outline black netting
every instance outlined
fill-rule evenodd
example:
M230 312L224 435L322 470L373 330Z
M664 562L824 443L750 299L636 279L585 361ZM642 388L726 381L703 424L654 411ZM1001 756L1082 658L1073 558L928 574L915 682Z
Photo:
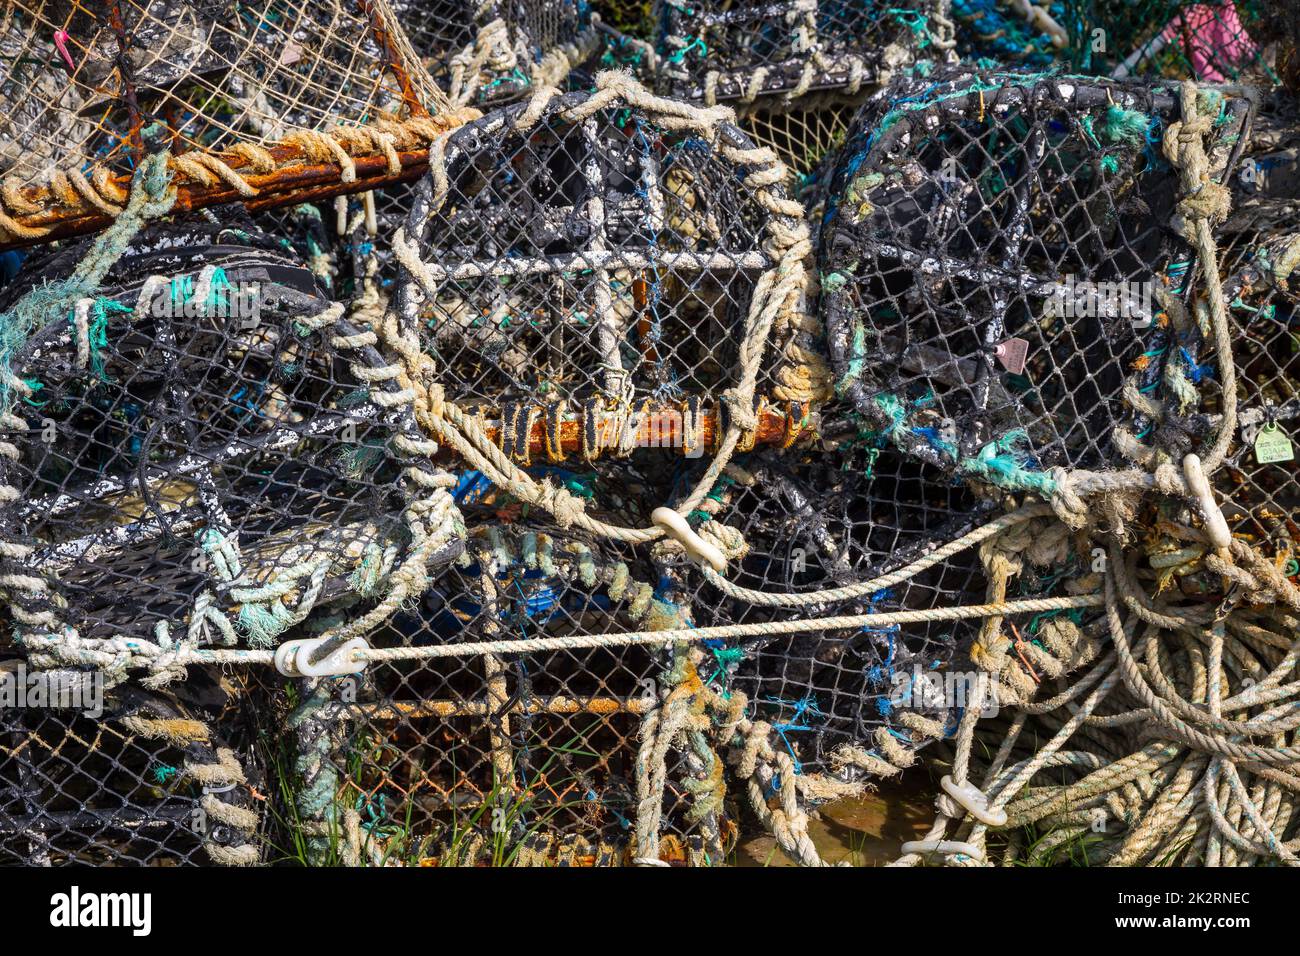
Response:
M263 852L256 820L264 813L257 798L264 774L236 712L221 706L222 691L198 678L184 690L187 698L207 697L206 708L166 695L122 688L88 713L44 707L0 709L0 865L95 865L104 866L209 864L244 847L244 862L255 862ZM213 731L202 715L222 715L220 732ZM241 814L250 814L252 826L245 830L228 821L244 822ZM8 673L27 681L13 666ZM0 662L0 668L18 664L12 660ZM223 756L235 764L223 767Z
M1165 295L1183 295L1191 267L1189 246L1168 227L1179 183L1159 149L1163 129L1177 114L1177 100L1159 89L969 73L940 85L906 85L864 114L842 161L822 238L822 303L839 390L872 425L909 453L947 470L1010 487L1047 489L1042 472L1057 466L1090 467L1112 459L1111 433L1128 415L1120 398L1129 375L1143 393L1158 387L1170 361L1183 361L1193 378L1199 372L1197 336L1173 327L1162 313ZM1210 144L1222 177L1242 104L1221 101L1218 146Z
M921 557L932 544L967 533L986 512L962 488L927 466L907 462L882 442L847 424L832 424L825 430L842 452L783 456L769 453L743 458L719 491L727 500L717 519L742 531L749 550L727 578L737 585L768 593L805 593L867 581ZM961 622L937 622L763 637L734 642L711 642L717 681L728 690L746 693L752 715L771 724L799 767L809 773L838 769L834 756L845 744L878 755L878 735L887 734L908 750L934 738L914 735L898 718L903 712L920 715L952 731L958 715L950 697L922 694L922 682L951 680L946 669L959 648L970 641L975 629ZM786 609L757 608L738 600L717 601L708 585L698 587L698 623L730 623L894 611L983 601L985 577L974 554L895 585L857 598Z
M655 43L659 58L658 75L661 85L672 94L689 99L753 99L760 95L803 93L871 84L926 57L935 56L935 36L946 37L946 3L897 4L832 0L790 3L768 0L744 0L738 3L660 3Z
M182 630L196 643L265 645L316 608L342 601L362 610L403 557L410 539L402 511L412 496L391 441L414 428L408 413L389 400L397 386L371 374L386 364L347 317L313 330L330 302L310 270L277 243L234 226L160 226L142 234L108 273L95 296L80 299L8 357L15 411L27 428L11 435L20 455L4 464L4 480L22 493L2 513L7 538L32 550L14 565L46 581L20 597L22 632L34 640L66 624L84 640L168 641L160 626ZM84 244L29 261L0 304L4 310L66 276L88 247Z

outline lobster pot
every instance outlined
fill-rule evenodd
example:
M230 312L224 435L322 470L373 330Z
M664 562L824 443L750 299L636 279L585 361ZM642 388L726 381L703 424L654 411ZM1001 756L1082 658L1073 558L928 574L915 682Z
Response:
M282 632L328 606L334 614L361 616L388 593L390 576L412 563L436 567L438 555L409 553L417 527L406 507L426 492L409 470L433 467L401 450L399 437L416 435L413 420L372 341L326 300L311 271L273 241L238 228L179 224L153 227L138 237L92 295L54 296L86 250L76 245L31 262L0 304L16 325L31 319L37 329L4 354L5 384L17 457L3 460L3 483L15 491L0 515L5 541L18 549L5 558L6 575L21 567L21 582L6 589L18 641L45 664L107 666L121 678L123 640L132 642L134 665L149 666L164 647L271 646Z
M1192 251L1169 224L1178 195L1178 176L1159 152L1163 129L1179 115L1178 99L1163 87L967 72L923 88L906 83L865 113L841 163L821 235L822 312L839 389L869 427L909 454L949 473L1010 489L1052 492L1048 469L1090 467L1118 459L1111 439L1120 424L1138 441L1184 451L1204 428L1193 416L1169 416L1158 425L1135 415L1121 399L1126 383L1150 397L1176 379L1184 394L1202 388L1204 344L1195 323L1168 308L1171 297L1186 296ZM1219 110L1208 152L1214 177L1225 178L1244 104L1210 93L1201 106Z
M929 467L910 462L881 442L842 426L834 439L827 428L829 450L783 456L767 453L748 456L729 469L715 494L727 506L714 517L742 534L748 549L726 576L733 584L772 595L799 595L866 582L912 562L936 544L963 534L980 522L981 510L969 494ZM848 782L874 774L872 758L883 760L881 737L888 754L909 753L954 729L960 706L980 706L985 686L957 686L965 676L949 672L949 665L972 640L976 626L950 621L759 636L735 641L707 641L711 678L730 692L746 694L750 718L768 722L776 735L772 746L787 751L801 774L835 773ZM699 624L776 622L807 617L889 612L983 602L985 583L977 554L969 551L903 582L854 597L770 608L722 596L708 583L698 584L694 602Z
M329 720L296 733L299 748L326 748L328 756L302 783L309 793L320 792L319 773L334 797L329 807L298 805L298 813L327 820L360 814L356 856L367 865L469 864L522 865L620 865L628 862L636 838L638 733L664 679L666 654L659 646L586 646L538 652L456 653L456 645L469 641L590 638L647 628L682 626L690 614L658 587L652 563L606 543L587 541L536 522L513 524L477 520L497 504L495 492L466 486L460 498L472 525L465 558L439 579L411 612L399 614L367 637L372 646L407 649L411 658L376 662L359 675L322 688L334 704ZM669 752L658 842L663 859L683 863L718 862L735 836L734 824L716 811L694 817L691 786L702 773L695 752Z
M1294 234L1266 239L1256 247L1254 258L1224 287L1232 321L1233 356L1238 380L1238 436L1215 483L1224 500L1223 512L1234 535L1258 548L1292 579L1300 572L1295 541L1300 535L1300 487L1294 454L1295 444L1300 438L1300 351L1296 344L1296 327L1300 320L1300 302L1296 292L1300 239Z
M1270 0L1146 0L1134 3L1123 0L1064 0L1052 8L1068 31L1070 42L1064 52L1074 67L1091 73L1121 78L1136 75L1188 78L1207 83L1251 82L1264 83L1277 82L1275 44L1282 30L1280 7L1273 8Z
M947 4L923 0L908 4L814 0L792 2L747 0L737 3L659 4L658 48L660 81L671 94L695 100L739 100L750 102L761 96L782 95L797 97L813 92L851 88L855 94L860 84L875 84L923 59L936 56L945 40Z
M839 142L854 111L874 88L900 73L941 63L952 44L947 0L922 0L901 4L823 0L796 2L746 0L740 3L660 4L656 42L658 87L671 95L711 103L722 100L738 107L739 123L757 142L775 149L790 169L804 177L812 175L828 152Z
M550 53L577 41L589 27L586 6L571 0L512 0L482 3L469 0L392 0L392 10L408 35L412 45L436 83L451 94L465 93L473 102L504 102L530 91L532 70ZM472 61L476 47L486 53L479 77L456 76L456 61Z
M605 87L596 100L580 93L552 99L535 122L519 105L491 114L447 139L444 188L435 176L422 183L397 249L403 265L395 295L401 321L419 334L424 350L436 361L448 398L478 413L511 456L526 463L543 449L552 463L577 450L585 460L647 447L674 448L696 459L712 451L730 428L723 393L750 383L758 424L755 442L785 441L797 434L814 394L789 387L791 345L805 335L797 319L803 297L762 295L776 276L802 276L801 227L783 193L777 164L741 165L755 145L719 115L669 103L664 113L629 105ZM602 74L604 84L622 79L616 74Z
M446 98L426 72L385 0L201 3L179 0L70 4L57 0L10 3L0 18L1 86L7 108L0 120L0 176L5 186L0 243L41 242L101 226L126 203L131 175L147 149L169 148L182 209L242 198L261 207L396 179L419 162L430 138L454 123Z
M107 866L252 865L262 860L261 811L250 790L262 781L248 747L233 748L189 708L168 696L125 689L103 700L89 683L83 692L65 684L63 702L78 702L72 709L25 696L27 706L0 708L0 864ZM27 696L37 693L37 683L11 660L0 662L0 675Z

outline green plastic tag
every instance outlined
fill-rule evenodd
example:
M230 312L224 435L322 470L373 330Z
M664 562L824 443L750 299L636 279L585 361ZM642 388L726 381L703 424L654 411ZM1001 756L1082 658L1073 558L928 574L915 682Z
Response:
M1255 456L1258 463L1265 464L1289 461L1293 460L1295 456L1292 442L1275 422L1259 430L1254 445Z

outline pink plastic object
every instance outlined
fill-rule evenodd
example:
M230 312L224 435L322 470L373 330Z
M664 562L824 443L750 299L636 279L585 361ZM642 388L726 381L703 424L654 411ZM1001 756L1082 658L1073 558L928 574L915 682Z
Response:
M1209 82L1224 82L1228 79L1219 70L1220 65L1241 63L1256 52L1257 48L1244 29L1232 1L1219 4L1198 4L1180 12L1166 26L1160 35L1162 40L1183 46L1197 79Z
M75 73L76 66L67 45L70 38L67 31L60 29L55 31L53 38L54 43L65 65L70 76Z

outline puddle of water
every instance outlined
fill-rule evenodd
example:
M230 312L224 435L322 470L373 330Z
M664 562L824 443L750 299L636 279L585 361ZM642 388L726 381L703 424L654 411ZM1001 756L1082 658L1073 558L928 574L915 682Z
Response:
M823 859L832 864L848 861L857 866L876 866L891 862L901 854L901 843L924 836L934 819L934 789L926 773L913 773L900 782L881 782L877 791L827 804L819 809L819 818L809 822L809 833ZM795 866L770 835L743 838L735 854L735 865L744 867L763 866Z

